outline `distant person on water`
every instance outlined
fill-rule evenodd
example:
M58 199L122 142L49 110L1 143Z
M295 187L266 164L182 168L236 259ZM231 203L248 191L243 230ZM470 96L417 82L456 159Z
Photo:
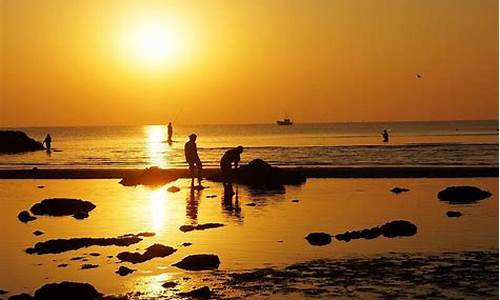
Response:
M241 145L237 147L226 151L222 157L220 163L220 167L223 175L224 185L230 185L231 183L230 179L232 170L234 164L234 168L237 169L240 161L240 156L244 149Z
M186 160L189 165L190 172L192 181L190 186L194 186L195 168L197 172L198 184L199 187L202 187L201 181L202 181L201 175L202 171L202 164L200 159L198 155L196 141L197 135L193 133L189 137L189 141L185 143L184 150Z
M47 151L47 152L51 152L51 144L52 140L50 134L47 134L47 135L44 140L42 144L45 144Z
M389 133L387 129L384 129L382 133L383 141L385 143L389 142Z
M167 141L170 142L172 142L173 131L173 127L171 122L169 122L167 127L168 129L168 137Z

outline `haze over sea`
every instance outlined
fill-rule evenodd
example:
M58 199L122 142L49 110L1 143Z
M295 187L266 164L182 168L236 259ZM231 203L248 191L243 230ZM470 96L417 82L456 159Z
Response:
M193 132L198 134L199 153L206 167L217 167L219 159L227 148L242 145L246 148L242 159L244 163L255 158L261 158L276 166L307 166L311 167L348 166L498 166L498 121L445 121L441 122L395 122L296 124L292 126L279 126L272 124L238 125L201 125L191 126L174 124L174 142L170 146L167 142L166 125L128 126L8 128L25 131L29 136L41 141L48 132L52 135L55 151L50 155L40 152L11 155L0 155L0 169L22 169L34 167L55 168L143 168L149 166L158 166L164 168L185 167L183 147L188 135ZM387 127L391 132L390 143L383 144L380 132Z

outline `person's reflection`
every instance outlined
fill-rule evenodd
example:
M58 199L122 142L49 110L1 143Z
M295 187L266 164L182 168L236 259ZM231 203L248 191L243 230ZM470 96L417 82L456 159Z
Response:
M201 198L201 195L203 191L199 189L197 189L193 186L191 186L190 192L186 200L186 216L189 221L193 224L197 223L198 212L198 208L199 202Z
M243 219L241 214L241 210L239 200L238 186L236 184L236 192L234 192L231 182L223 185L224 189L224 194L222 198L222 205L223 211L228 217L235 216L237 223L242 223ZM235 199L233 205L233 195Z

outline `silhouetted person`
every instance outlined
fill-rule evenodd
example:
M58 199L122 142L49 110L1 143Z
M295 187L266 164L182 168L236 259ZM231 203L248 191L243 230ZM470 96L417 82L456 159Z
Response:
M240 161L240 156L243 151L242 145L237 147L226 151L222 157L220 162L220 166L222 173L224 190L225 194L234 194L232 187L231 179L233 171L233 165L236 170Z
M387 129L384 129L382 133L383 141L385 143L389 142L389 133Z
M52 140L50 134L47 134L47 135L44 140L42 144L45 144L47 151L47 152L51 152L51 144Z
M168 129L168 137L167 141L170 142L172 142L173 131L173 127L171 122L170 121L167 127Z
M196 141L197 135L193 133L189 137L189 141L185 143L184 150L186 160L189 165L190 172L192 181L190 186L194 186L195 168L197 172L198 183L199 187L202 187L201 181L202 181L201 175L202 169L202 164L200 159L198 155Z

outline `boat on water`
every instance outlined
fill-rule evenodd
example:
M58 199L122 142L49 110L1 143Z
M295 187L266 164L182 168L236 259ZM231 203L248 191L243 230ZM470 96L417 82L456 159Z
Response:
M293 125L293 121L287 118L282 119L284 120L278 120L276 121L277 125Z

